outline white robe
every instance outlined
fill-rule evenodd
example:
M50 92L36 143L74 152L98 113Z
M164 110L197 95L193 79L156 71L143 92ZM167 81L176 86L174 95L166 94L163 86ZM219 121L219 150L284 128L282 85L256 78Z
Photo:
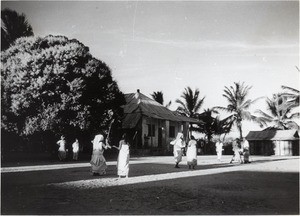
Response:
M197 142L194 140L190 140L188 144L187 151L187 164L190 165L194 166L197 165L197 146L196 148Z
M128 176L129 170L129 160L130 156L129 149L129 145L124 142L126 141L122 140L121 140L119 145L120 147L118 158L117 167L119 177L120 176Z
M174 146L173 149L174 158L176 163L178 163L182 161L182 148L186 147L185 146L185 141L183 139L183 135L182 133L178 133L176 139L170 143L170 144Z

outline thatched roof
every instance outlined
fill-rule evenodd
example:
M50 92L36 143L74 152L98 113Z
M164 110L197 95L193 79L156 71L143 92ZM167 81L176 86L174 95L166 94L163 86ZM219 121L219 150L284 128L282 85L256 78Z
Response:
M167 108L154 100L146 96L139 92L138 92L136 93L125 94L126 103L127 104L123 106L125 116L122 123L122 127L125 128L134 128L138 122L141 117L141 116L145 116L157 119L168 120L172 121L181 122L199 123L200 122L196 119L191 118L182 116L175 115L172 111Z
M250 131L246 137L246 139L249 141L262 140L299 140L299 135L297 130L285 130L267 129L269 130L257 131Z

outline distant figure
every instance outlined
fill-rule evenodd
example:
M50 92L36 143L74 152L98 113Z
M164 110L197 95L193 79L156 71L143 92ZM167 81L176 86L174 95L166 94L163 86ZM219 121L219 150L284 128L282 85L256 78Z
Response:
M118 160L117 163L117 173L120 179L123 175L124 176L127 178L128 178L129 170L129 157L130 159L129 143L127 137L128 136L124 133L122 136L122 138L119 143L119 147L113 146L119 150Z
M242 145L243 150L244 162L245 163L251 163L249 160L250 152L250 148L249 143L244 137Z
M93 141L93 151L90 163L91 164L92 174L92 175L97 176L106 174L106 167L107 169L106 161L103 155L104 149L107 149L107 147L104 143L104 136L101 134L97 134L99 135L96 135Z
M237 138L233 141L232 146L232 150L234 153L232 158L230 162L231 164L234 161L240 161L238 162L242 163L241 153L240 155L241 149L239 148L240 140Z
M66 144L65 137L62 135L60 140L58 142L57 140L57 145L59 145L58 154L58 156L60 161L64 161L66 158Z
M170 144L174 146L173 148L173 152L175 161L175 168L181 168L178 166L179 164L182 160L182 148L186 147L185 146L185 143L183 134L179 132L177 135L176 139L171 142Z
M197 164L197 143L194 137L195 136L191 136L191 139L188 144L187 149L187 162L189 169L195 169L195 167Z
M215 146L216 148L217 157L218 161L221 161L222 153L223 150L224 152L223 145L223 144L220 139L216 142Z
M73 160L78 160L79 147L79 143L78 139L75 139L75 141L72 145L73 156Z

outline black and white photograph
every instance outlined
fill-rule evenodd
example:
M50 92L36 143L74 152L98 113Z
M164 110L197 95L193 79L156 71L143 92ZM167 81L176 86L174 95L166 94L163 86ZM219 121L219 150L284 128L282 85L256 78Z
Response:
M299 170L300 165L299 150L300 119L299 10L299 0L195 0L191 1L175 0L118 0L68 0L60 1L32 0L1 1L1 215L299 215Z

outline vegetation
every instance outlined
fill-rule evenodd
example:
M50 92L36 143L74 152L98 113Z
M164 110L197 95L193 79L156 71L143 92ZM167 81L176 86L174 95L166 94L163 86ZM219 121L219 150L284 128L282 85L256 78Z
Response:
M282 88L283 89L288 91L284 93L281 93L281 95L287 97L288 99L288 101L286 103L287 106L291 108L298 107L299 107L300 103L299 105L300 92L299 90L286 86L283 85Z
M163 92L161 91L156 91L158 92L153 92L153 94L151 94L152 98L157 102L163 105L164 105L164 103ZM165 105L167 108L170 107L171 103L171 101L169 101L169 103Z
M240 139L244 138L243 137L242 130L242 121L245 120L252 120L260 124L262 124L262 122L257 119L257 117L251 114L248 110L249 108L257 99L255 100L248 99L248 95L251 88L251 87L247 86L243 83L239 83L234 82L234 86L230 86L229 88L225 86L224 92L223 95L227 100L228 104L227 107L222 107L218 106L214 109L225 111L230 113L232 114L228 117L232 119L233 119L234 124L236 125L240 135Z
M203 113L196 115L197 119L202 123L197 124L197 127L192 127L192 130L201 133L205 134L207 141L208 147L209 145L210 151L215 147L211 146L211 142L213 137L213 135L219 135L224 134L224 138L222 139L225 139L225 135L229 133L231 129L233 122L234 121L230 118L226 118L222 120L219 119L219 117L213 117L212 114L218 114L217 110L211 109L205 109ZM207 151L207 147L203 146L205 147L205 151Z
M1 11L1 51L6 49L18 38L22 37L33 36L33 31L31 26L27 20L25 15L21 13L21 15L16 12L9 9L5 9Z
M300 113L292 113L293 106L288 105L287 107L283 100L284 100L282 95L280 94L276 94L278 95L274 95L272 99L267 98L267 101L266 99L268 113L266 113L260 110L255 111L261 115L259 118L262 122L271 124L272 127L278 129L299 129L299 125L294 121L295 118L299 118L300 114Z
M1 79L1 107L2 123L1 127L2 131L10 132L22 136L34 135L43 132L51 131L57 134L67 134L87 131L92 134L107 127L111 118L110 114L112 109L115 115L121 115L120 106L125 103L124 95L120 91L117 84L112 78L110 69L105 63L93 57L89 52L89 48L85 46L77 40L71 40L62 36L50 36L42 38L20 38L8 49L2 53L1 64L2 64Z
M189 117L195 117L196 115L196 113L198 113L204 101L205 97L201 98L199 97L200 93L199 89L196 88L194 93L193 90L189 87L188 86L182 94L181 97L183 100L177 99L176 101L179 105L176 111L182 115Z

